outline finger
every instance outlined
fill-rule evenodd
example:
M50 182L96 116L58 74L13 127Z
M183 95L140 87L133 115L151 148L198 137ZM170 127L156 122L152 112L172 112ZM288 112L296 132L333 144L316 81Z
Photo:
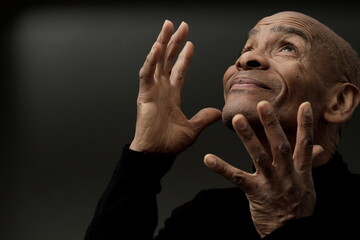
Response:
M154 81L154 75L156 67L160 57L161 49L161 45L156 42L155 42L151 50L147 56L145 61L139 72L140 84L140 90L145 90L153 85Z
M167 46L173 34L174 30L174 26L172 22L168 20L165 20L161 32L160 32L156 41L161 47L161 50L158 63L158 66L155 71L155 75L157 76L161 76L163 73L164 57L166 52Z
M318 145L314 145L313 148L312 154L312 158L314 159L321 154L324 150L322 146Z
M156 68L157 65L161 58L164 53L163 49L165 48L173 31L173 24L171 21L165 20L165 21L155 43L153 45L150 51L147 56L145 61L142 67L139 72L140 84L140 89L145 89L150 86L150 88L153 84L155 79L154 80L154 75Z
M261 143L258 139L256 135L253 131L246 118L242 114L238 114L233 117L232 123L235 130L237 134L241 139L244 145L252 159L254 165L257 173L262 174L267 178L272 178L274 174L274 170L272 164L272 160L265 151Z
M194 130L199 134L200 132L211 124L221 119L221 111L217 109L213 108L205 108L201 110L190 119L190 123L191 123Z
M226 162L220 158L212 154L207 154L204 158L204 162L206 166L227 179L233 183L245 192L247 193L251 191L254 187L254 180L253 182L254 175L246 172L231 165Z
M194 47L192 43L191 42L187 42L179 55L179 57L176 62L172 70L170 78L171 85L175 88L174 95L175 93L174 99L177 99L177 104L180 105L180 96L184 81L186 73L187 73L194 51Z
M168 44L167 43L167 48L164 57L164 64L163 68L165 73L170 73L173 65L173 62L186 38L188 34L189 30L188 24L184 22L182 22L175 33L172 36Z
M174 26L172 22L168 20L165 20L163 24L162 28L157 38L156 42L157 42L165 46L167 45L174 31Z
M263 126L270 145L271 150L273 159L273 166L278 169L279 173L287 173L293 169L293 162L292 158L293 156L291 147L285 134L276 116L270 103L266 101L262 101L257 104L257 109L261 122Z
M295 162L295 166L297 171L303 178L304 183L305 183L309 186L313 185L312 170L312 163L314 161L310 161L311 163L309 166L303 167L298 167L297 164L296 158L294 157ZM312 149L312 159L314 159L321 154L324 150L321 145L314 145Z
M311 171L312 167L313 151L313 118L311 106L309 102L304 102L299 106L297 118L298 125L297 130L297 134L295 147L294 152L294 160L295 168L299 171Z

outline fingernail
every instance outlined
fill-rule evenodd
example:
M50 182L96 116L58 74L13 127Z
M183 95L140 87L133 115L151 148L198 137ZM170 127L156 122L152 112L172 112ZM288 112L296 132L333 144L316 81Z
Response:
M247 127L247 122L246 122L244 117L238 117L237 123L238 127L239 128L243 130L244 129Z
M182 21L179 26L178 29L184 28L182 27L185 25L187 24L183 21Z
M307 116L311 116L312 112L311 110L311 106L310 102L305 102L304 110L304 114Z
M166 25L171 21L167 19L166 19L163 24L162 28L166 27L164 26Z
M205 160L205 164L209 167L214 167L216 164L216 159L213 157L207 157Z
M270 104L268 103L262 103L263 106L261 108L263 113L267 115L270 115L272 112L272 108Z

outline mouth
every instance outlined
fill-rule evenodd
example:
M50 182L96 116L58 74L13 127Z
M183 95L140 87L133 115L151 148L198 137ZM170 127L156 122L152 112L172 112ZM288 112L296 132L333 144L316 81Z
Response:
M235 77L235 78L231 80L229 90L244 89L253 89L251 88L264 89L268 90L271 88L267 86L267 85L260 81L254 79L248 78L239 77Z

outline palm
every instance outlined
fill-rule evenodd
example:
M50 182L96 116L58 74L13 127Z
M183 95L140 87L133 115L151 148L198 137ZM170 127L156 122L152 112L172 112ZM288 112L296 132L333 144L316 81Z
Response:
M178 57L177 61L173 65L173 61L186 37L188 32L187 24L182 24L177 31L173 34L173 26L171 22L166 21L159 36L140 71L140 88L137 102L138 112L135 137L130 147L134 150L151 152L178 153L182 151L192 144L200 132L208 125L221 117L220 111L215 109L209 108L201 110L192 119L187 119L180 108L180 95L185 75L188 69L189 63L193 54L193 46L191 42L187 42Z

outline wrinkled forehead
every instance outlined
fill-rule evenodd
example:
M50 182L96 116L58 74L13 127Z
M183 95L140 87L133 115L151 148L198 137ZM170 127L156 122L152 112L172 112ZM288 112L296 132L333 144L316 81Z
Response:
M308 16L304 14L296 12L281 12L264 18L259 21L249 33L256 31L261 31L267 29L277 29L281 31L290 31L301 36L305 39L311 41L317 38L322 38L328 34L328 29L321 23L315 19Z

